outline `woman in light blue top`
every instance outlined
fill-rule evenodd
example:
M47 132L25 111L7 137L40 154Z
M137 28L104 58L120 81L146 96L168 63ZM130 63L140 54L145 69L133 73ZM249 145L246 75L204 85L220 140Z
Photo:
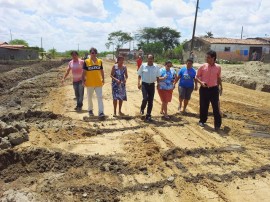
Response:
M157 89L158 87L158 92L162 103L161 108L161 112L159 113L164 114L164 119L169 119L169 117L167 113L167 106L169 101L170 103L172 99L172 95L174 87L174 82L176 75L176 71L172 67L172 63L171 61L167 61L165 64L165 67L161 68L160 71L159 83Z

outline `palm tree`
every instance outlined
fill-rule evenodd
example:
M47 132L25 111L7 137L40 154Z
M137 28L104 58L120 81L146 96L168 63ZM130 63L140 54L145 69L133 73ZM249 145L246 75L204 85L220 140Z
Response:
M209 38L213 38L213 33L210 31L206 32L206 35L203 37Z

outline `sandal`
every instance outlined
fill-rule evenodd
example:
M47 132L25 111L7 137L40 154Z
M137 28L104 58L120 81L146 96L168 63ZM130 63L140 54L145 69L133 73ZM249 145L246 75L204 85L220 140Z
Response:
M170 119L171 118L167 115L163 117L166 119Z

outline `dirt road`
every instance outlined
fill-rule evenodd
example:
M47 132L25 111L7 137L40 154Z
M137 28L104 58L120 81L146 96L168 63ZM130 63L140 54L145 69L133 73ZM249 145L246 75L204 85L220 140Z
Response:
M217 134L213 129L213 119L211 115L206 127L202 128L197 125L199 104L198 92L194 92L185 116L177 113L178 101L178 94L176 89L172 101L169 105L169 113L171 117L170 121L163 120L160 115L160 100L156 92L153 111L154 123L144 123L139 114L139 109L142 97L140 92L137 88L137 78L134 64L128 65L129 77L127 84L128 101L123 104L123 112L128 115L124 117L112 117L113 111L111 89L109 74L112 64L104 61L106 73L106 83L103 90L106 119L100 122L97 118L89 118L87 112L87 103L85 98L82 113L78 113L73 110L75 104L72 86L69 81L63 86L55 79L64 73L64 65L60 68L55 68L37 78L37 88L45 91L41 98L34 99L30 97L31 103L24 101L20 109L15 109L9 114L1 112L2 120L8 123L23 121L29 126L29 141L11 149L0 151L0 201L116 201L162 201L166 202L195 201L269 201L270 195L270 128L269 124L270 112L270 94L245 88L224 82L224 92L221 98L221 107L223 115L222 131ZM97 113L97 102L95 98L94 103L94 113ZM34 109L26 111L35 103ZM30 85L24 83L22 87Z

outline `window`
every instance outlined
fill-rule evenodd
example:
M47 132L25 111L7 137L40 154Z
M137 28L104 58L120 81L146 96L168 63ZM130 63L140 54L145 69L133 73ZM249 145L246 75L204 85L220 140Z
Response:
M225 47L224 50L226 52L230 52L230 47Z

